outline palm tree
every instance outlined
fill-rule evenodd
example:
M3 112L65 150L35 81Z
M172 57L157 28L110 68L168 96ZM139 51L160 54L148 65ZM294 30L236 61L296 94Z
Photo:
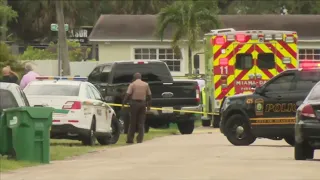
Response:
M189 0L185 1L177 1L173 3L173 4L162 9L158 15L157 23L156 34L162 41L163 39L164 31L169 25L173 25L175 28L172 39L172 45L173 49L177 50L182 40L188 40L187 43L189 49L188 64L189 75L193 74L192 73L192 51L198 49L198 40L200 40L200 34L207 32L212 29L219 28L220 24L217 18L218 9L216 1L200 1Z

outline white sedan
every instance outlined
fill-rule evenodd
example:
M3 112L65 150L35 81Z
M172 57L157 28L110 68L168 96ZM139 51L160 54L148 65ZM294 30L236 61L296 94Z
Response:
M51 138L56 139L73 139L82 141L83 145L94 145L96 138L101 145L114 144L118 141L120 134L120 124L113 109L109 105L105 103L99 91L90 83L85 81L86 77L47 77L43 76L36 79L38 80L30 82L25 88L24 91L28 99L31 106L47 106L60 109L53 113L53 122L51 130Z

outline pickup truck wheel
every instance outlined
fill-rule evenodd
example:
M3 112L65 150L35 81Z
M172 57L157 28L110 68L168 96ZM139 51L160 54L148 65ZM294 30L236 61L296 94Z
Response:
M192 134L195 126L194 125L194 121L190 120L190 121L181 122L177 124L179 131L181 134Z
M300 160L313 159L314 157L314 149L305 141L301 143L297 143L297 141L294 145L294 152L295 160Z
M114 116L113 115L111 124L112 130L112 131L110 135L109 134L106 136L101 137L97 138L98 142L102 145L116 144L118 142L121 132L121 124L119 120Z
M93 118L92 121L91 126L89 130L85 136L84 136L82 140L82 144L86 146L94 146L96 141L96 138L94 134L95 132L95 118Z
M294 147L295 141L294 137L285 137L284 140L290 145Z
M146 123L144 129L145 133L148 133L150 128L151 127L147 124Z
M249 124L248 124L243 116L239 114L234 114L236 115L233 115L229 118L228 119L224 128L225 132L224 132L229 142L236 146L247 146L253 143L256 139L250 130Z

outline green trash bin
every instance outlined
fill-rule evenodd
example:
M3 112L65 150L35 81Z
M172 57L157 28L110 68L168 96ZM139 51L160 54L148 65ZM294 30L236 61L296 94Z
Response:
M52 124L52 114L55 109L48 107L21 107L19 108L12 108L4 110L7 121L7 125L12 131L12 143L14 151L16 156L16 160L20 160L33 162L44 163L50 163L50 128Z
M12 142L12 135L11 130L7 125L6 117L5 116L3 112L1 112L0 123L0 155L5 156L3 155L7 155L12 156L13 151Z

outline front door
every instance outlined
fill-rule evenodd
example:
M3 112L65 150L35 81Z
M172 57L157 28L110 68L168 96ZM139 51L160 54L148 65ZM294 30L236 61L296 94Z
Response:
M272 80L268 82L264 88L264 93L255 99L255 113L256 121L252 124L293 124L294 120L296 108L296 102L292 99L293 94L291 93L294 86L295 77L295 73L287 73Z
M261 86L273 77L277 75L276 64L275 58L276 50L276 45L271 43L258 43L260 44L255 44L255 51L253 52L254 60L254 64L255 70L254 76L256 83L257 87Z

